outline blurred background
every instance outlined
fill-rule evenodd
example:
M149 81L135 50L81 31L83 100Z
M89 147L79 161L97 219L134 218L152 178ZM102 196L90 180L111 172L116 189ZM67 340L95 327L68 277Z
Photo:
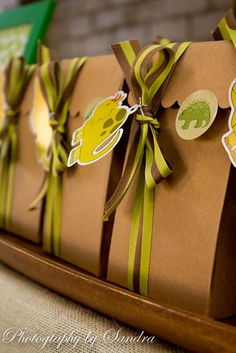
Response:
M52 48L56 50L60 58L68 58L81 55L97 55L111 52L109 44L122 40L129 39L138 39L144 44L148 43L154 40L157 35L165 36L175 41L182 41L187 40L198 41L211 40L210 31L215 27L226 12L233 6L235 1L231 0L57 0L57 7L47 35L46 43ZM0 0L0 11L1 11L35 1L24 0Z

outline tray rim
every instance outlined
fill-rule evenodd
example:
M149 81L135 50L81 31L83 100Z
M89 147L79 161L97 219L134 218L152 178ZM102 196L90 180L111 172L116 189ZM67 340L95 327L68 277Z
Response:
M158 302L127 290L104 280L84 272L70 265L43 252L41 248L22 239L4 232L0 232L0 261L20 273L40 284L64 296L114 319L118 321L149 333L159 338L196 353L204 352L205 353L232 353L236 351L236 328L229 324L221 322L175 308L164 305ZM91 290L94 296L91 298Z

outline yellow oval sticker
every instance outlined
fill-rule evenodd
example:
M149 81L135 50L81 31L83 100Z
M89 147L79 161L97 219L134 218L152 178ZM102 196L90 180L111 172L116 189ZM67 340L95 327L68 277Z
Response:
M208 90L200 90L193 93L187 97L180 107L176 119L176 130L179 136L185 140L189 140L197 138L206 132L210 127L214 121L217 114L218 106L218 102L216 97L214 93Z

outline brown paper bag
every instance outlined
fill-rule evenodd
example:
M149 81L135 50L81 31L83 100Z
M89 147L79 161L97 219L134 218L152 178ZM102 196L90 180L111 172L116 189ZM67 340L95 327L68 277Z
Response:
M236 201L235 197L236 179L236 172L233 168L221 142L221 137L228 129L229 104L228 99L228 91L231 83L236 76L236 54L235 50L230 42L222 41L218 42L192 43L180 60L172 75L161 103L165 109L159 117L161 125L161 131L159 137L160 146L164 154L173 165L174 173L158 185L155 196L154 229L152 237L152 243L149 276L148 296L166 304L188 310L211 317L219 317L228 316L236 313L236 278L235 274L236 260L235 252L236 244L235 230L236 226ZM217 96L220 109L214 123L206 133L197 139L188 141L182 139L176 134L175 122L178 109L175 103L181 104L192 92L202 89L210 90ZM131 212L133 204L135 187L134 183L117 210L115 216L108 267L108 280L127 288L128 255L131 219Z
M34 242L40 242L41 238L40 234L41 212L41 207L32 211L29 211L29 207L42 182L44 177L44 173L41 166L38 163L35 148L35 138L30 127L30 112L32 107L33 95L33 84L34 78L32 78L24 97L21 107L21 112L18 121L18 145L17 158L15 168L12 205L11 213L10 232L28 239Z
M106 200L114 190L122 170L124 154L123 150L125 143L120 142L115 150L103 158L92 164L84 166L76 165L67 169L63 176L62 205L60 242L60 252L59 256L63 259L88 271L97 275L102 275L105 271L110 241L112 221L108 223L103 223L103 213ZM91 104L98 98L101 100L109 96L113 95L122 88L123 78L121 70L114 56L110 55L108 56L92 57L87 60L80 74L74 91L70 109L70 117L68 123L68 143L70 146L72 133L82 125L84 121L86 111ZM123 140L128 140L124 135Z

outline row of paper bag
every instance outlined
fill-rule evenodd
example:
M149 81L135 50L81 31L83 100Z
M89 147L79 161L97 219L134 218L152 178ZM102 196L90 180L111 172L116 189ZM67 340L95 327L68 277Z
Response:
M236 51L229 42L192 43L175 68L162 99L162 109L158 118L161 124L159 140L162 149L172 163L174 170L173 175L159 185L156 191L148 290L148 296L168 304L209 316L218 317L227 316L236 313L236 279L235 272L236 258L235 254L236 244L236 199L235 195L236 175L221 145L221 136L227 129L227 118L229 114L228 89L231 82L236 76ZM62 177L62 206L60 220L59 257L69 263L121 286L127 288L128 254L131 216L136 180L117 209L114 216L107 222L103 221L104 208L107 201L114 191L121 176L129 146L129 138L132 116L124 127L124 133L120 142L113 151L95 163L85 166L75 165L65 170ZM11 214L10 232L36 243L44 247L44 237L42 223L44 208L42 202L40 207L30 211L29 206L43 183L45 176L45 172L39 163L35 147L35 137L31 130L29 122L33 101L34 76L23 99L17 129L18 136L17 157L15 167ZM119 64L113 55L88 58L78 77L69 109L70 114L67 127L68 145L70 144L73 131L83 124L87 107L95 100L111 96L122 89L128 93ZM190 93L200 89L212 90L218 98L219 108L218 115L212 128L203 136L196 140L184 141L177 134L175 128L175 120L179 105ZM70 60L63 60L62 66L65 70Z

